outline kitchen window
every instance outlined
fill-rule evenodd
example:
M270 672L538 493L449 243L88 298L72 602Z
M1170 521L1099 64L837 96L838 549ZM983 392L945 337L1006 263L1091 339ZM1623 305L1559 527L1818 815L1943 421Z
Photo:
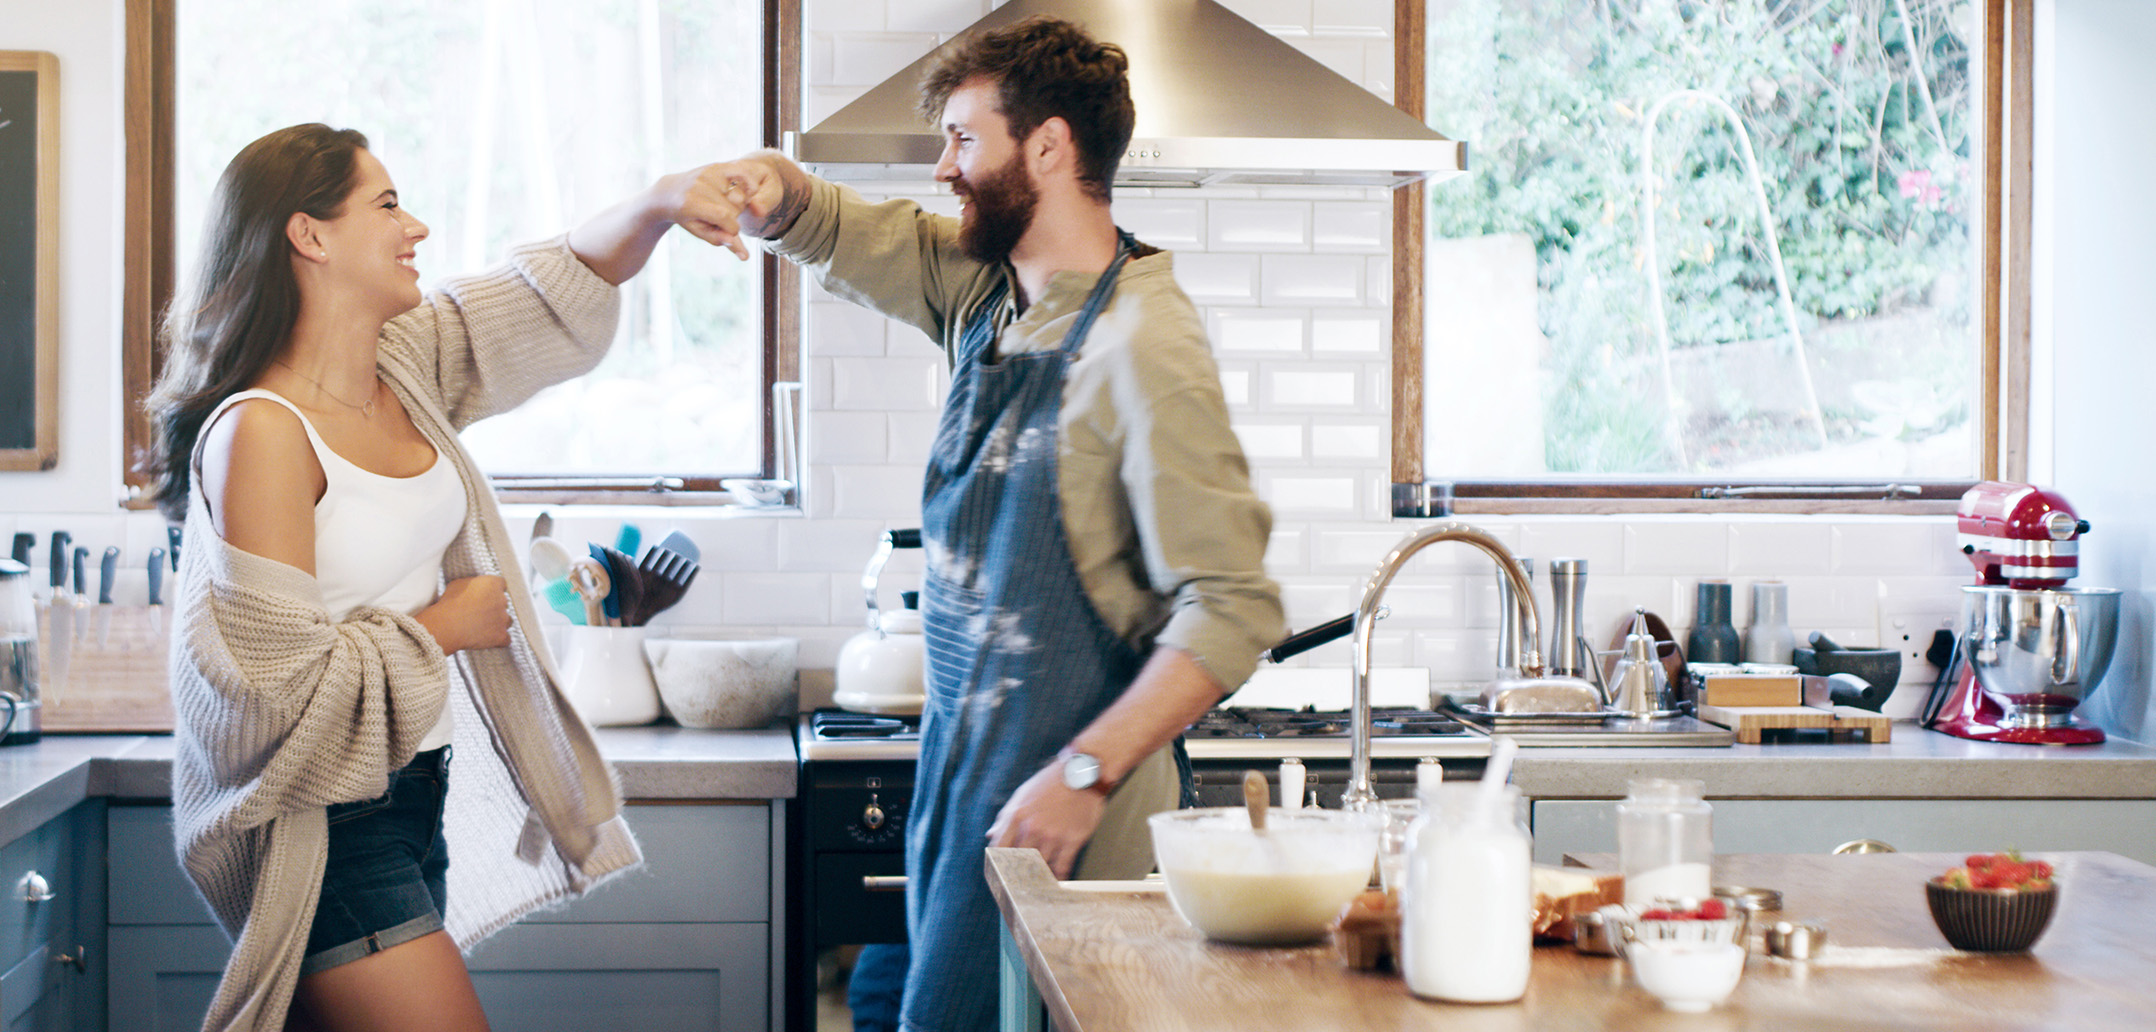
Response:
M1402 0L1399 19L1400 93L1438 131L1469 141L1471 174L1402 192L1396 222L1394 483L1399 511L1945 511L1971 481L2019 472L2025 407L2027 199L2028 125L2001 119L2016 99L2027 112L2029 0Z
M797 0L341 0L299 6L275 0L129 0L130 238L151 242L146 254L129 256L126 350L130 456L148 440L148 424L134 410L155 376L154 320L193 257L207 195L229 157L263 132L306 120L358 128L397 178L405 203L432 231L420 251L424 287L440 276L485 269L517 243L559 232L662 175L771 144L796 117ZM797 376L794 277L767 256L744 263L683 233L670 233L643 272L623 287L623 313L613 351L593 373L543 392L519 409L473 425L463 438L508 498L552 501L721 502L721 478L775 479L791 472L785 443Z

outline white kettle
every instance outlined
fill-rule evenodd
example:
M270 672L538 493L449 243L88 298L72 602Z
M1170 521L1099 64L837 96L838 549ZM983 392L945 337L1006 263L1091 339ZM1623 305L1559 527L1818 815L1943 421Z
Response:
M925 702L925 645L917 592L903 592L905 609L881 611L876 597L879 575L894 549L921 547L919 529L888 530L864 572L862 582L866 596L868 629L847 640L836 661L834 702L843 709L874 714L919 714Z

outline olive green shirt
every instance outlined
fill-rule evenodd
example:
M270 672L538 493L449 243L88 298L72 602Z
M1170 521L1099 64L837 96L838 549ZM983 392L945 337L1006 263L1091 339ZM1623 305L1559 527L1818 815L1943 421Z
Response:
M1247 463L1233 431L1201 316L1173 279L1171 255L1155 251L1125 263L1112 296L1066 373L1059 416L1058 491L1069 547L1085 592L1108 627L1142 650L1165 644L1189 653L1231 692L1249 678L1262 651L1283 636L1285 622L1277 585L1262 570L1272 517L1250 485ZM1042 296L1020 312L1016 279L1008 264L989 266L964 255L957 242L959 220L926 212L908 199L870 204L852 189L814 179L810 203L772 250L813 270L827 291L924 331L955 362L965 322L1000 280L1012 287L995 313L997 355L1060 347L1098 277L1080 272L1058 272Z

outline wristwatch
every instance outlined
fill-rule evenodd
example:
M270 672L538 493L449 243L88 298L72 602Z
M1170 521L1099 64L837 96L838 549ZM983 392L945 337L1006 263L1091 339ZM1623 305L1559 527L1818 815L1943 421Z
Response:
M1105 797L1113 790L1114 784L1104 777L1100 760L1091 754L1080 752L1068 752L1062 758L1062 778L1065 786L1074 791L1093 791Z

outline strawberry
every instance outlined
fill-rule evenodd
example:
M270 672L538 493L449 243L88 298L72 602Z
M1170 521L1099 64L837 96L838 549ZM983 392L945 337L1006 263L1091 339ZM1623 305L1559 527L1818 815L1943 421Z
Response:
M2023 861L2017 850L1997 854L1973 854L1966 857L1962 866L1951 869L1942 876L1941 881L1946 887L1961 889L1995 889L2039 891L2051 887L2054 869L2049 863L2042 861Z
M1711 898L1700 904L1697 913L1697 917L1703 920L1721 920L1727 917L1727 906L1721 899Z

